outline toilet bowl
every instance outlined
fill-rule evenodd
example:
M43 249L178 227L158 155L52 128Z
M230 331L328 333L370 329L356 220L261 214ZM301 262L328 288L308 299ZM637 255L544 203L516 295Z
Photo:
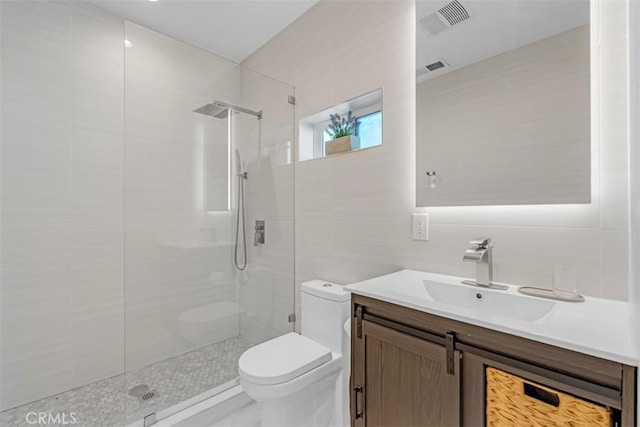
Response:
M349 425L347 387L349 363L349 343L343 328L348 317L350 294L339 285L318 280L302 283L301 318L301 334L289 333L258 345L246 351L239 359L240 384L247 394L262 405L261 427L308 427L345 426Z

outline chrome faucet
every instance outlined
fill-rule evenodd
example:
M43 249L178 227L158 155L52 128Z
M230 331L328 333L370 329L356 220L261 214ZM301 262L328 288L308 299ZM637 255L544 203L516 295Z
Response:
M490 238L479 237L469 242L469 243L474 246L466 250L463 257L463 261L476 263L476 281L464 280L462 283L470 285L495 289L508 289L508 286L493 283L492 249Z

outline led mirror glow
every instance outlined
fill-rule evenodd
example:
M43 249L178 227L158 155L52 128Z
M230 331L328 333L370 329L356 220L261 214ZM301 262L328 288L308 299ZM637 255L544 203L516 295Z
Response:
M576 204L591 203L591 127L590 5L588 0L543 2L520 0L505 2L460 0L455 2L468 11L461 22L447 23L447 1L418 0L416 30L416 205L420 207L555 204ZM426 171L437 171L437 189L425 177ZM444 26L433 27L432 20L438 18Z

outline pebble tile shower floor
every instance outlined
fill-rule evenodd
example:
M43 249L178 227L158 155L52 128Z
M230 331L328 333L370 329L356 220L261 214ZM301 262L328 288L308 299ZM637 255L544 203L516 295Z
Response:
M67 413L67 423L71 412L75 413L76 425L85 427L104 426L121 426L143 418L146 415L169 407L229 381L237 377L237 362L240 355L252 345L238 336L167 360L150 365L139 370L120 375L96 382L14 408L0 412L0 427L25 427L35 425L26 420L30 412L45 412L53 415ZM151 390L156 390L160 396L142 403L138 398L128 394L130 389L141 384L147 384ZM36 424L40 426L57 426L62 424Z

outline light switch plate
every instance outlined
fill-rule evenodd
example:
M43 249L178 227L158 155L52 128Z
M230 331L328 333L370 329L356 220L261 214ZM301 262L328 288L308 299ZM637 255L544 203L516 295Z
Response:
M417 240L428 241L428 226L429 214L423 213L425 214L412 214L412 239Z

